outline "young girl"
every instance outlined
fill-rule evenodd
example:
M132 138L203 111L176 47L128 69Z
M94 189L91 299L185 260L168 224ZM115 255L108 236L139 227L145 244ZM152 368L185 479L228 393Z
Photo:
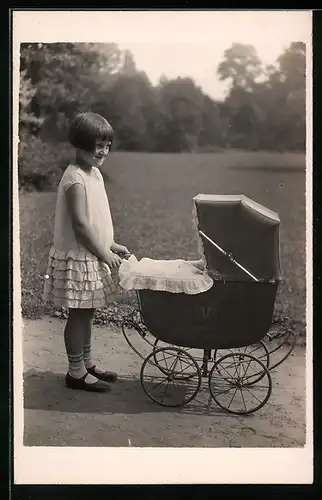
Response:
M100 392L108 390L107 382L115 382L118 374L102 370L94 364L91 355L91 324L95 309L106 306L110 294L113 290L113 282L110 269L117 269L124 258L130 254L127 248L114 242L114 233L109 204L100 168L109 152L113 135L113 129L105 118L90 112L78 114L71 125L69 140L75 150L75 162L67 167L59 184L55 217L53 246L50 251L47 272L44 285L44 300L53 302L57 307L66 306L69 310L68 318L64 333L65 345L69 363L69 369L65 379L68 388Z

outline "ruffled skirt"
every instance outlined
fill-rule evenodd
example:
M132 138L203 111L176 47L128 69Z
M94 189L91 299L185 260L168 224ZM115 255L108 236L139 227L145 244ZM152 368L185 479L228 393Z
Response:
M83 251L58 251L53 248L50 250L47 270L44 282L44 290L43 297L45 301L52 302L56 307L77 308L88 309L101 308L107 305L110 295L115 292L116 288L109 267L104 263L98 260L92 253Z

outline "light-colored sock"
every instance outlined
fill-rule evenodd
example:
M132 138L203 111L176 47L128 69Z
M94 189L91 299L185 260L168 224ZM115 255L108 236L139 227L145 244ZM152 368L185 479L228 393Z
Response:
M84 346L83 351L83 356L85 368L91 368L94 366L94 362L92 361L91 344L88 344ZM104 372L104 370L102 370L95 365L95 373L99 374L103 374Z
M70 376L76 379L81 379L84 375L88 374L86 378L86 383L93 383L97 382L97 378L88 373L85 366L83 356L83 354L74 355L68 354L69 368L68 372Z
M83 355L84 354L71 355L73 354L68 354L69 368L69 374L74 378L79 378L83 377L86 373L86 369L84 364Z

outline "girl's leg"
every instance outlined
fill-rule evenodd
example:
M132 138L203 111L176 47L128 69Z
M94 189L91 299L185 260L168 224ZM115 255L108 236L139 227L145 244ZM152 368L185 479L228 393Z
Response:
M64 333L65 346L69 363L69 375L74 378L79 379L85 376L87 372L84 361L83 349L84 347L85 336L88 335L88 331L91 327L91 321L93 314L93 310L89 309L70 309ZM93 376L89 374L86 378L86 383L94 383L98 380Z
M91 341L92 335L92 321L94 313L94 310L92 310L92 315L88 324L87 323L87 328L85 332L84 338L83 351L85 368L90 369L94 366L97 371L103 373L103 371L96 367L92 359Z
M87 324L87 329L85 333L84 343L83 348L83 356L85 368L93 375L98 377L96 378L103 380L107 382L115 382L119 376L117 374L112 372L108 372L97 367L92 358L91 342L92 332L92 320L94 311L93 309L92 317L91 315L90 320Z

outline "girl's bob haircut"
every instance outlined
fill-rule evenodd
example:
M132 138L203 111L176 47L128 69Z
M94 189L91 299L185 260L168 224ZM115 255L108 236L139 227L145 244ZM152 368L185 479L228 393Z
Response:
M69 133L69 141L73 147L89 152L94 152L96 145L96 141L112 141L114 134L113 128L105 118L98 114L91 112L85 112L77 115L71 123Z

